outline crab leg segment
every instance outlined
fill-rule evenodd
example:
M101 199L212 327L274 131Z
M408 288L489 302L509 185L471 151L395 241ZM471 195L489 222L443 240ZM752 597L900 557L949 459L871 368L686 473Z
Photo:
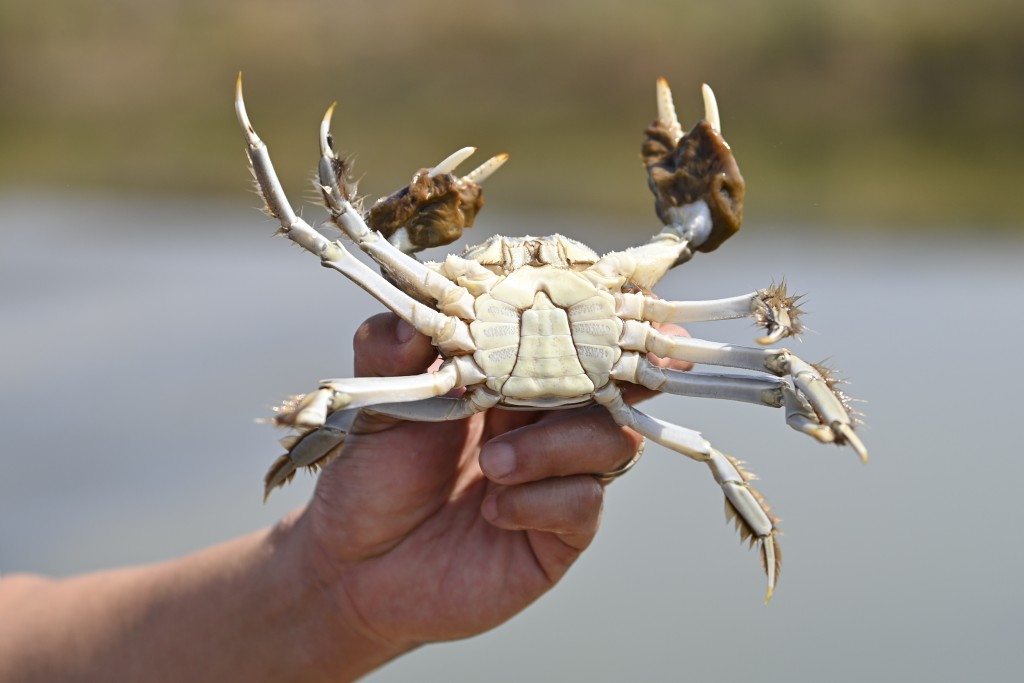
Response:
M404 420L427 422L435 422L461 420L488 409L497 404L499 395L484 388L475 387L459 398L433 397L410 403L386 403L373 405L362 409L343 409L330 414L322 426L306 433L289 436L280 441L289 451L277 459L268 472L265 479L265 499L272 489L289 481L300 467L316 469L325 465L334 450L343 445L351 430L356 418L362 412L370 412Z
M781 554L777 539L777 521L770 513L760 494L747 483L754 478L742 469L739 462L719 452L696 432L652 418L625 403L618 388L610 384L595 393L595 399L607 408L617 424L628 427L652 440L695 460L707 463L726 496L726 513L728 521L735 521L742 538L751 542L760 542L762 564L768 577L767 602L771 597L777 583Z
M371 230L346 197L339 184L345 180L339 176L338 158L331 145L329 130L330 118L334 109L333 105L328 110L321 124L320 137L321 161L319 165L319 183L325 203L331 214L331 220L365 252L398 280L409 284L422 294L434 299L442 312L468 320L474 320L474 299L466 289L455 284L399 249L377 232ZM432 170L430 174L448 173L476 150L471 147L467 147L450 156Z
M770 508L759 493L748 483L756 477L743 470L741 462L714 449L708 463L715 479L722 488L725 495L725 508L727 521L734 521L742 539L760 545L762 566L767 576L766 604L770 601L777 583L782 560L778 537L778 519L770 513Z
M616 385L608 384L594 393L594 399L608 410L617 424L628 427L640 434L666 447L699 461L707 461L712 451L711 446L698 432L653 418L627 404L623 399L620 391Z
M266 213L272 217L278 219L281 225L281 233L308 251L324 259L336 258L339 251L344 251L341 246L328 240L317 232L307 223L295 214L287 199L272 163L266 146L257 135L248 118L242 95L242 82L240 73L236 83L235 109L238 120L243 130L247 145L247 152L251 169L261 195L264 200Z
M780 377L789 376L800 395L805 396L812 410L803 410L801 405L790 402L789 424L821 441L850 445L862 460L867 462L868 454L863 444L853 431L853 420L839 393L835 391L817 368L792 354L786 349L759 349L681 337L668 336L652 328L649 323L626 320L620 338L620 347L624 350L652 352L659 356L696 363L717 365L770 373ZM826 428L830 433L808 427L797 414Z
M769 364L778 359L782 351L773 349L759 349L697 339L667 335L655 329L647 322L628 320L624 322L620 340L620 347L627 350L652 352L659 356L692 362L738 368L775 374L786 374L769 369Z
M430 336L442 350L469 352L475 350L467 325L456 317L444 314L413 299L354 257L337 242L330 241L295 214L286 197L275 172L266 146L256 134L248 118L242 97L241 78L239 74L236 89L236 112L245 136L252 171L269 214L281 223L281 233L303 248L321 258L322 264L344 274L421 332ZM347 214L357 215L346 200ZM454 306L460 313L466 308L458 305L458 297ZM452 283L447 283L452 287L460 289Z
M324 424L329 414L344 408L354 408L383 403L404 403L443 395L457 386L468 386L481 383L486 379L486 375L476 364L470 356L457 356L443 364L438 371L409 376L348 378L322 380L318 389L302 398L293 406L279 412L275 419L278 424L305 427L319 427Z
M289 435L279 441L288 451L276 459L265 475L264 503L274 488L281 486L291 480L299 468L304 467L316 470L326 465L329 461L335 448L344 443L359 412L359 409L337 411L329 416L325 424L315 429L303 429L302 433Z
M662 323L668 322L677 323L699 322L751 317L766 328L767 336L757 339L758 343L767 344L774 343L785 337L798 335L804 329L798 318L802 313L797 303L801 296L787 296L786 282L739 296L715 300L699 301L669 301L653 298L642 293L616 293L616 313L622 318Z
M763 377L676 371L655 366L637 352L624 352L611 371L611 378L636 383L653 390L681 396L732 400L773 407L782 407L786 401L784 393L789 385L783 380Z

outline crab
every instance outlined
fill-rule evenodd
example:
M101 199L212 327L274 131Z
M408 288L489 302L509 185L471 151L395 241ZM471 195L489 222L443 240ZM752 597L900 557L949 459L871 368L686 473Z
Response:
M335 105L322 118L317 186L333 224L379 266L380 274L355 257L337 240L330 240L295 213L283 191L266 149L246 115L239 73L234 102L253 174L267 214L280 222L279 233L319 258L322 265L341 272L432 341L442 360L437 370L414 376L328 379L278 408L274 423L295 430L281 441L288 451L274 462L265 478L265 495L291 479L300 467L316 470L337 454L360 410L415 421L459 420L490 409L563 409L597 403L606 408L616 423L707 466L724 493L727 519L734 521L743 539L758 545L768 585L766 602L775 590L781 564L778 522L740 461L717 450L698 432L647 415L623 400L624 382L671 394L731 400L784 409L787 425L824 443L848 445L866 462L868 453L854 430L858 422L828 369L803 361L786 349L747 347L665 334L658 323L683 323L750 317L766 331L756 342L768 345L802 332L798 297L788 295L785 283L733 297L703 301L666 301L653 296L652 287L672 268L689 260L697 252L711 252L740 229L745 185L730 148L722 136L718 106L710 86L702 86L705 116L684 134L665 78L657 79L657 118L646 130L641 152L662 229L645 244L600 256L584 244L562 235L511 237L496 236L437 262L420 262L417 252L452 243L471 225L483 204L481 184L509 158L501 153L462 177L454 172L476 149L464 147L434 166L416 171L408 185L364 211L350 176L350 161L334 151L330 125ZM699 364L743 369L749 373L701 373L661 368L648 360L648 354ZM455 388L465 389L457 398L448 394Z

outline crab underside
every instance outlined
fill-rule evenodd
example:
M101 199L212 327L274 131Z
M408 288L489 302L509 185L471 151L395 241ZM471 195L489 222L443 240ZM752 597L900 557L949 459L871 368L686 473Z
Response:
M281 223L280 233L320 258L322 265L340 271L433 341L443 360L438 370L415 376L329 379L279 408L273 421L296 431L281 441L287 450L266 474L266 493L288 481L301 466L316 470L337 453L360 410L416 421L458 420L492 408L558 409L596 403L603 405L617 423L708 466L724 493L727 518L735 522L743 538L758 544L771 598L781 563L777 522L739 461L718 451L697 432L649 416L623 401L621 382L629 382L672 394L734 400L783 408L788 425L823 442L851 446L864 461L868 458L846 399L825 368L805 362L786 350L738 346L663 334L656 323L684 323L750 317L766 329L758 343L770 344L802 331L796 297L787 295L785 283L739 296L709 301L664 301L649 292L668 270L690 259L695 251L712 251L741 227L744 183L730 149L722 137L718 109L711 88L703 86L705 117L684 135L665 79L657 83L658 116L646 131L641 153L663 229L644 245L600 256L581 243L561 236L508 238L497 236L439 262L420 262L414 255L423 249L450 244L471 226L483 203L480 184L508 159L499 154L465 176L454 176L455 168L476 150L468 147L415 174L409 185L364 211L348 176L349 163L334 152L329 127L333 104L321 122L318 185L332 223L381 266L379 274L351 255L339 241L330 241L293 212L272 166L267 149L257 136L246 114L239 75L235 102L252 170L267 213ZM647 353L693 363L742 369L758 374L682 372L658 367L647 360ZM466 390L458 399L446 395L457 386Z

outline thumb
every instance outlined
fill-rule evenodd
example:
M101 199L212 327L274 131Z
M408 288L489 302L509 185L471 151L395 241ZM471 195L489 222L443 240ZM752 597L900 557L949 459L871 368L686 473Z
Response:
M369 318L357 330L353 341L355 375L359 377L375 377L419 374L426 370L438 355L428 338L417 332L411 325L392 313L384 313Z

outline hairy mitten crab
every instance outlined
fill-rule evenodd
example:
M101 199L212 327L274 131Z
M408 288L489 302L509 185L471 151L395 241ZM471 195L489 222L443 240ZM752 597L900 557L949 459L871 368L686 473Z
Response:
M707 463L725 495L726 512L750 544L758 543L771 597L781 562L777 522L739 461L716 450L699 433L646 415L623 400L621 383L634 383L671 394L736 400L785 409L786 423L822 442L850 445L865 461L868 453L856 435L849 407L827 372L782 349L760 349L667 335L652 325L751 317L767 330L758 343L770 344L801 331L798 307L783 285L712 301L664 301L649 293L668 270L690 259L695 251L712 252L740 228L745 185L727 142L722 139L718 108L710 87L703 86L705 117L684 135L665 79L657 81L658 116L647 129L641 152L663 229L642 246L600 256L582 243L557 234L544 237L495 237L439 262L419 262L414 253L453 242L472 224L483 203L480 184L508 158L499 154L463 177L453 171L476 150L463 148L433 167L418 171L407 186L363 212L348 174L348 161L335 153L329 128L333 104L321 123L318 186L333 223L380 266L381 275L351 255L339 241L328 240L295 213L284 194L265 147L247 118L239 75L235 102L251 165L267 213L281 223L280 233L320 258L324 266L340 271L431 340L444 360L436 371L414 376L323 380L317 389L280 407L274 421L297 431L281 441L287 449L266 475L266 493L290 479L299 467L317 468L339 449L360 409L414 421L458 420L492 408L560 409L598 402L618 423L695 460ZM683 372L658 367L647 360L647 353L684 361L749 370L762 375ZM460 397L446 396L455 387L466 388Z

